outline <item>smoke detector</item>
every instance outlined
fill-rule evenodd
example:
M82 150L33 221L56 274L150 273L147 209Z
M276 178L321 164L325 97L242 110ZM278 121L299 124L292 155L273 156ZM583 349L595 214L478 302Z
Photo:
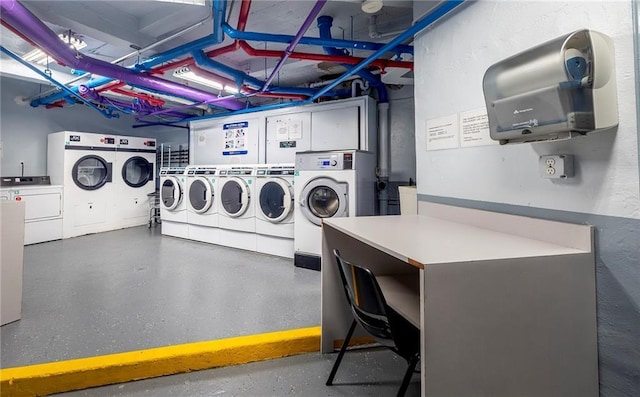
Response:
M383 6L383 0L364 0L362 3L361 8L363 12L371 14L375 13L381 10Z

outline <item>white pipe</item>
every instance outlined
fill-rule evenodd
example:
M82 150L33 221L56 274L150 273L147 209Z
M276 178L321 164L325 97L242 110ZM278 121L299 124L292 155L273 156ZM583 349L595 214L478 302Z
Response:
M361 91L365 91L365 90L369 89L369 83L360 79L357 79L352 82L351 86L352 92L351 97L356 97L356 86L360 86Z
M379 134L378 161L378 183L380 215L388 215L388 204L389 198L388 191L388 187L390 171L390 139L389 116L389 103L378 103Z

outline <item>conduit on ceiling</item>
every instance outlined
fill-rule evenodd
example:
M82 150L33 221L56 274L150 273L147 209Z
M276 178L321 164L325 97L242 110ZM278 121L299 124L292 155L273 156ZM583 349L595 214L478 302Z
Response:
M385 66L413 69L413 63L381 58L387 53L397 54L412 53L413 47L400 44L428 25L416 23L402 35L403 39L384 44L332 39L328 37L312 38L302 36L306 30L303 24L297 36L275 35L244 31L252 0L243 0L236 30L232 28L224 19L226 0L213 0L214 17L212 34L152 57L139 64L126 68L88 57L65 46L52 31L16 0L1 0L0 7L2 23L27 41L49 53L61 64L106 77L96 78L70 89L75 93L82 91L94 100L95 94L100 98L101 87L106 86L118 89L117 94L134 96L134 103L128 106L133 112L173 114L179 119L169 124L202 118L178 112L177 109L162 109L160 102L150 103L146 94L137 94L121 89L124 84L152 92L193 101L188 107L211 105L231 111L210 115L204 117L220 116L237 112L245 113L312 102L323 96L349 95L348 90L334 91L336 87L353 73L366 73L369 66L384 70ZM251 56L280 58L282 63L288 58L335 62L353 66L351 71L320 90L298 87L269 87L269 81L261 81L211 59L216 56L241 49ZM240 92L234 97L224 97L153 76L181 66L194 65L196 61L190 54L196 55L202 65L217 72L217 78L224 74L236 83ZM293 48L297 42L331 48L354 48L376 51L366 59L336 53L327 55L294 52ZM250 108L246 98L257 95L290 99L308 98L301 101ZM32 106L57 105L70 100L71 96L67 91L34 100ZM288 43L289 47L285 51L259 50L253 48L245 40ZM463 1L446 1L430 14L423 18L429 24L459 5ZM235 40L232 44L204 53L203 49L220 44L224 39L222 31ZM318 1L307 19L311 20L325 1ZM115 105L113 111L120 110Z

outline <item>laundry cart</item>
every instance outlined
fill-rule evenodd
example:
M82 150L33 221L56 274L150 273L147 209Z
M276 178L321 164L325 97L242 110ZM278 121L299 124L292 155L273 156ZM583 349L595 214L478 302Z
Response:
M161 223L160 210L160 195L158 191L157 191L147 194L148 199L149 211L148 227L150 228L154 223L157 224Z

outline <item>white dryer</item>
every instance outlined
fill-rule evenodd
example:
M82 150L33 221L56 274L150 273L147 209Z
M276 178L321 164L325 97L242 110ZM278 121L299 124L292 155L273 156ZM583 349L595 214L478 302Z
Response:
M116 136L90 133L64 131L48 134L48 146L47 169L53 185L64 185L63 238L67 238L87 234L114 230L114 216L112 203L116 193L112 173L115 160Z
M256 225L254 200L256 196L255 185L255 179L256 165L227 165L220 167L218 171L219 195L219 211L220 245L255 251L256 247Z
M148 194L155 192L155 183L154 179L156 156L156 140L152 138L117 136L116 141L116 156L114 178L116 194L113 201L114 209L114 228L123 228L148 224L149 219L149 199Z
M348 150L346 151L311 152L301 152L296 154L296 171L294 182L296 202L295 209L294 243L295 247L294 264L299 267L320 270L320 258L322 242L321 226L323 218L375 215L376 180L375 175L376 159L373 153L364 151Z
M188 239L188 230L185 191L186 186L185 167L163 167L160 171L160 211L162 230L161 234Z
M282 164L260 165L256 167L256 184L257 200L255 200L256 210L256 226L257 252L292 258L294 253L294 196L293 181L295 169L293 162L292 164Z
M217 166L213 165L197 165L186 167L186 186L187 208L188 238L192 240L215 244L219 244L218 186L217 177Z

